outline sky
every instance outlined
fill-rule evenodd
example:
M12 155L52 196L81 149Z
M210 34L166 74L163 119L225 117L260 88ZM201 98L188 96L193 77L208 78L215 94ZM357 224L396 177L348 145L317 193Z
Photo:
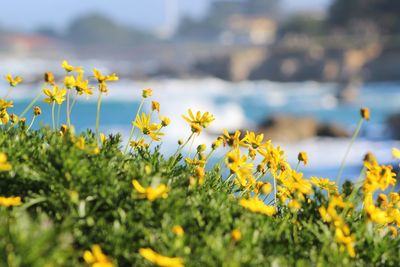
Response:
M36 29L40 27L50 27L60 31L66 30L67 26L75 17L91 13L99 13L107 15L119 23L132 26L142 27L153 30L161 27L168 23L173 25L177 23L177 18L185 14L193 16L200 17L205 14L209 4L212 0L109 0L13 0L2 3L0 13L0 27L4 28L11 27L18 30L24 31L28 31ZM322 9L328 6L332 0L283 0L285 10L310 9ZM167 2L171 8L169 12L170 16L166 16L166 12Z

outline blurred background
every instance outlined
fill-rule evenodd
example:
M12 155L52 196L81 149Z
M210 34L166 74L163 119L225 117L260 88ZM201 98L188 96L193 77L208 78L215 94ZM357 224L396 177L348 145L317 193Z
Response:
M0 74L22 75L24 83L12 92L15 107L13 112L18 114L42 88L44 71L52 71L60 78L63 74L60 61L67 59L71 64L85 67L87 75L91 75L91 68L97 67L106 72L116 72L121 78L121 82L110 84L109 94L104 100L100 121L101 130L106 133L120 132L127 137L139 102L142 88L151 87L155 92L155 99L161 103L161 114L171 117L172 123L166 133L163 148L167 153L173 152L178 139L188 137L190 129L180 116L189 108L212 112L217 117L211 128L197 140L210 144L222 130L248 129L263 133L286 150L290 160L295 163L298 151L307 151L311 160L304 173L335 178L341 161L360 116L359 108L366 105L371 109L372 117L370 122L366 123L347 160L345 178L358 177L365 153L373 150L381 163L392 163L390 149L400 145L400 99L400 1L386 0L152 0L141 1L121 0L110 1L80 0L59 1L45 0L30 1L14 0L2 5L0 12ZM94 127L96 110L94 98L81 99L72 114L72 122L79 131ZM50 123L50 113L44 103L39 104L44 110L42 120ZM1 85L4 96L8 92L5 80Z

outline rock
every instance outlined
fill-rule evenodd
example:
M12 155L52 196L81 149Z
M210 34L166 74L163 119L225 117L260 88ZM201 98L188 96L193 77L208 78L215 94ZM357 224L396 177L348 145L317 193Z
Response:
M349 137L349 133L341 126L337 124L333 123L330 124L326 123L322 123L318 125L317 136L330 137Z
M347 137L349 136L346 130L338 124L320 123L313 117L301 117L289 115L277 115L267 119L258 126L256 132L263 133L266 137L268 139L284 142L295 142L317 136L332 137Z
M387 120L387 125L390 131L392 138L397 139L395 140L400 140L400 113L396 113L398 114L392 114Z
M317 134L318 126L318 122L314 118L310 117L297 117L285 115L278 115L268 119L261 124L258 129L258 132L262 132L268 139L287 142L294 142L315 136Z

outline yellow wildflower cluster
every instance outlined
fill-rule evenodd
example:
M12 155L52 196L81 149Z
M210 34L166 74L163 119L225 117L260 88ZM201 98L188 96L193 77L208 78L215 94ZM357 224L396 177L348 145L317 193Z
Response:
M21 199L20 197L6 197L0 196L0 206L8 207L13 206L18 206L22 204Z
M335 236L336 240L341 246L341 248L346 248L348 253L351 257L355 257L355 251L354 247L355 243L355 236L350 233L350 228L345 222L341 215L339 215L338 210L339 209L352 208L352 204L344 201L341 195L335 195L330 198L329 203L327 208L321 206L319 209L320 214L323 220L328 223L335 228Z
M150 248L142 248L139 250L139 254L144 258L154 264L161 267L184 267L183 260L183 258L177 257L169 257L161 255L157 253L153 250Z
M276 207L268 205L266 205L263 201L256 197L252 197L254 198L244 199L240 199L239 201L239 205L240 205L246 209L251 210L249 211L256 213L260 213L269 216L273 216L276 212Z
M113 267L115 266L112 262L102 251L101 247L98 245L93 245L91 249L91 252L90 250L86 250L83 255L84 260L86 264L90 265L92 267Z
M396 174L392 171L392 167L378 164L374 158L369 161L365 161L364 165L366 169L366 177L363 185L364 197L363 201L364 205L364 210L371 222L384 226L394 224L398 227L400 227L400 194L392 192L388 196L384 194L379 194L378 205L375 205L374 200L374 193L379 190L384 191L391 186L395 186L396 182Z
M155 188L151 187L144 188L137 180L132 180L132 184L134 188L139 194L142 198L146 198L150 201L152 202L156 200L158 198L167 198L169 189L165 184L161 184L156 187Z

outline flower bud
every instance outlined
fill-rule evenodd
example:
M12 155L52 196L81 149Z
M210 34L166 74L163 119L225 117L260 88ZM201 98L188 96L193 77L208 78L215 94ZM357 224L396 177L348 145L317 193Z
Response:
M304 165L307 165L308 163L308 156L306 152L299 152L298 157L298 159L299 161L304 163Z
M148 89L144 89L142 92L142 96L143 98L147 98L151 96L152 96L153 92L151 88L146 88Z
M160 110L160 103L156 101L152 101L151 105L152 111L155 111L159 112Z
M34 116L37 116L41 115L42 112L39 106L35 106L33 109L33 112Z
M53 73L51 72L45 72L44 75L44 80L45 82L50 84L53 85L55 84L55 78Z
M370 117L370 112L368 108L366 107L364 107L360 109L360 113L362 118L368 121L369 121Z

